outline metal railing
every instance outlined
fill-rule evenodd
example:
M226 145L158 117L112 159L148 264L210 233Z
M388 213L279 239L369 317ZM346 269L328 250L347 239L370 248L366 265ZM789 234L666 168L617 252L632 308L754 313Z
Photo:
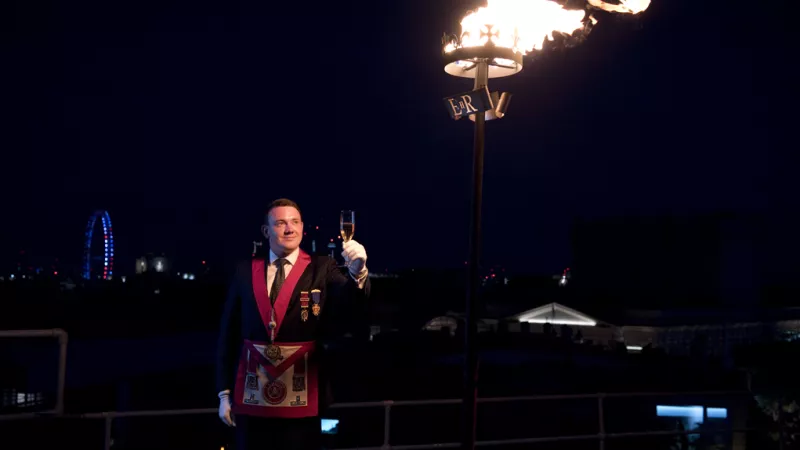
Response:
M751 394L741 391L708 391L704 392L653 392L523 396L479 398L478 404L531 401L578 400L596 400L598 415L598 433L578 435L477 441L476 446L493 446L555 442L598 440L599 450L605 450L605 443L607 439L661 436L696 435L706 433L741 433L764 430L742 427L707 430L646 431L642 432L606 433L604 399L616 398L698 396L739 396ZM56 407L52 410L28 413L0 415L0 421L33 419L44 416L53 415L67 418L90 419L102 419L104 423L104 450L110 450L112 446L113 421L118 418L217 414L218 408L166 410L118 411L64 415L64 393L66 370L67 333L59 328L52 330L32 330L0 331L0 338L7 337L57 337L60 345ZM384 413L383 442L381 446L367 447L358 447L359 450L417 450L451 448L459 448L462 444L454 442L414 445L391 445L391 413L393 408L402 407L456 405L462 403L462 399L443 399L439 400L383 401L375 402L341 403L331 405L330 409L349 409L382 408Z
M50 337L57 338L59 346L59 357L57 375L56 400L55 407L51 410L0 416L0 420L8 420L18 418L33 418L49 414L62 415L64 411L64 397L66 374L68 335L63 329L50 329L48 330L0 330L0 338L35 338Z
M607 433L605 428L604 399L612 398L660 397L671 396L736 396L749 395L749 393L740 391L709 391L705 392L659 392L613 393L525 396L507 397L494 397L478 398L478 404L527 401L579 400L596 399L598 411L598 432L592 434L476 441L476 446L493 446L593 440L599 440L599 450L605 450L605 439L656 436L696 435L706 433L741 433L760 430L749 428L723 428L711 430L644 431L640 432ZM418 450L448 448L461 448L461 443L456 442L414 445L390 445L391 417L392 407L403 406L429 406L462 404L462 399L446 399L443 400L393 401L349 403L332 404L331 409L384 407L384 445L373 447L358 447L358 450ZM354 448L338 450L357 450Z
M494 446L576 441L598 440L599 450L604 450L606 439L688 435L697 435L705 433L744 433L752 431L765 431L754 428L715 428L711 430L685 430L606 433L604 400L611 398L660 397L687 396L731 396L750 395L746 392L736 391L709 391L707 392L654 392L582 394L479 398L478 404L526 401L580 400L595 399L597 403L598 419L598 432L590 434L480 441L475 444L479 446ZM358 447L358 450L417 450L451 448L459 448L462 444L455 442L437 443L433 444L391 445L391 413L393 408L400 407L454 405L462 403L461 399L388 401L332 404L330 409L339 409L383 408L384 416L383 445L370 447ZM110 450L113 442L112 428L114 419L119 418L217 414L218 408L203 408L199 409L153 410L119 412L115 411L69 415L62 416L74 419L92 419L104 421L104 450ZM37 416L34 414L0 416L0 420L31 419ZM357 450L354 448L338 450Z

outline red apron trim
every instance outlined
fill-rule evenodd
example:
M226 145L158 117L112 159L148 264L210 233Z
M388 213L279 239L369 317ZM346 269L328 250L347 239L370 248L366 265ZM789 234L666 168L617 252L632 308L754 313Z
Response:
M275 313L276 327L274 336L277 336L293 293L301 276L309 264L311 259L309 255L300 249L298 258L287 278L282 286L274 305ZM263 259L252 259L252 282L255 298L262 321L269 333L269 327L270 319L273 307L269 298L266 282L266 261Z

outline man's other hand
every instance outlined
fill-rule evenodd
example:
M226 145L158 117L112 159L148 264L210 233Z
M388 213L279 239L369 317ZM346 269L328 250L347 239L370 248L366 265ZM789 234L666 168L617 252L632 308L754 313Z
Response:
M231 426L236 426L231 409L231 403L229 395L229 391L221 391L218 396L220 400L219 411L219 417L226 425Z

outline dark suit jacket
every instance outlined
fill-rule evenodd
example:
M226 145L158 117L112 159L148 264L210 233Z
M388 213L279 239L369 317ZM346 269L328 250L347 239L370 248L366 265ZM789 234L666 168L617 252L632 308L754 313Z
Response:
M356 281L344 270L337 267L335 260L327 256L311 256L311 260L295 287L283 321L275 338L276 342L295 342L318 341L336 328L337 322L345 320L360 309L364 308L369 295L370 283L368 278L363 288L359 289ZM255 298L252 281L252 262L248 260L238 264L226 300L222 317L217 352L217 392L228 389L233 392L241 350L244 339L256 341L269 341L269 336L266 326L262 322ZM309 316L306 322L301 321L300 292L320 289L320 316L313 315L309 307ZM320 389L324 391L324 370L320 370ZM316 361L324 360L321 348L318 344ZM325 396L320 394L321 404Z

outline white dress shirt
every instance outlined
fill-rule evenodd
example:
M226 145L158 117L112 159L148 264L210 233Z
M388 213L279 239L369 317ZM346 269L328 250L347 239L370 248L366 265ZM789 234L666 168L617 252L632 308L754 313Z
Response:
M279 258L270 249L269 256L269 264L267 268L267 288L268 296L271 292L277 271L277 266L274 262ZM285 280L288 277L299 256L299 248L298 248L284 258L289 262L284 265Z
M269 264L267 267L267 291L269 296L271 291L277 271L277 266L275 262L279 257L270 250L269 255ZM289 277L290 272L296 263L299 256L299 247L285 257L288 263L284 265L284 271L285 279ZM363 289L368 273L366 267L358 277L351 274L350 275L358 284L359 289Z

